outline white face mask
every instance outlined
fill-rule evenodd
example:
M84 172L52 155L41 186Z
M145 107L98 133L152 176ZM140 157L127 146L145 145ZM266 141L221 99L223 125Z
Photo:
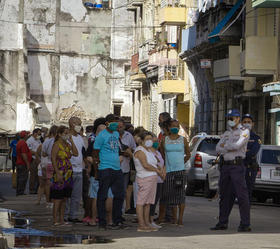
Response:
M82 127L78 125L75 125L74 130L78 133L80 133Z
M242 125L244 126L244 127L250 130L252 129L252 124L248 123L246 123Z
M229 120L228 119L227 123L229 127L234 127L236 125L235 121Z
M69 140L70 136L68 135L62 135L61 138L65 141Z
M36 140L40 140L41 138L41 136L37 136Z
M145 146L148 148L151 148L153 145L153 141L152 140L148 140L145 142Z

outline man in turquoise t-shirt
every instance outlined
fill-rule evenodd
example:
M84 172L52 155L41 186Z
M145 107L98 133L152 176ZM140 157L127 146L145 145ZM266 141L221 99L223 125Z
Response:
M99 188L97 196L97 207L99 219L99 228L105 231L106 227L106 213L105 202L107 198L109 188L111 187L114 198L113 199L113 223L112 229L121 229L125 227L122 223L122 209L124 198L124 181L122 172L120 168L119 147L120 149L119 138L119 133L117 132L118 124L118 119L114 114L109 114L106 118L106 129L99 133L95 140L94 145L94 153L95 161L99 162L98 172Z

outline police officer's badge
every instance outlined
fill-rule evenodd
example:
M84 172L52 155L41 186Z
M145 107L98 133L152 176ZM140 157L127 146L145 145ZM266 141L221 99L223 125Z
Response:
M261 144L262 144L261 139L258 139L258 143Z

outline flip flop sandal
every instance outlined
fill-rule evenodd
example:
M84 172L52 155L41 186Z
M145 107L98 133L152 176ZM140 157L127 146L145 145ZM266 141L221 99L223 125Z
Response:
M137 232L152 232L150 229L140 228L139 229L138 227Z
M95 227L97 226L97 224L93 224L87 223L88 226Z

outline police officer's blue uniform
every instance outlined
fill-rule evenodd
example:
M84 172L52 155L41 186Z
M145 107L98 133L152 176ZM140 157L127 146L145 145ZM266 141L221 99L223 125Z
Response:
M252 193L256 178L258 169L257 159L257 155L259 151L261 143L261 138L252 131L250 131L250 138L248 142L246 156L244 163L246 167L246 181L248 190L249 198L250 202L252 198ZM253 122L253 120L250 114L247 114L243 116L243 120L245 118L250 118Z
M230 128L222 135L220 140L216 147L217 153L223 156L224 160L221 167L219 187L220 195L220 206L219 223L211 230L222 230L227 229L229 217L232 205L232 200L235 195L238 199L241 221L238 231L250 231L250 209L248 193L245 177L246 169L244 165L244 160L246 155L247 145L249 138L249 130L245 128L240 124L234 129ZM236 116L240 116L240 112L237 110L233 110L228 113L227 117Z

